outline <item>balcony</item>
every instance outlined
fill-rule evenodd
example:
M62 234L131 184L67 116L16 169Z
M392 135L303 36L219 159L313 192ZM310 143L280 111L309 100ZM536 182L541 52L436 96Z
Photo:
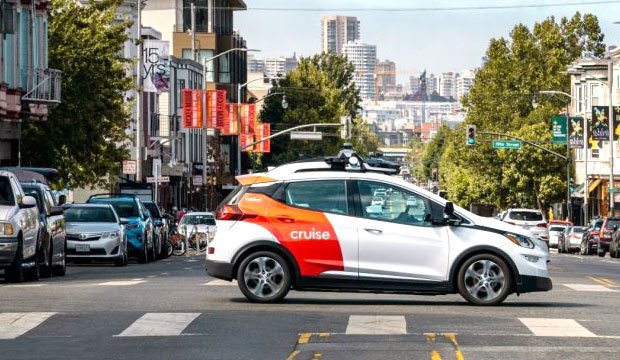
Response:
M22 101L25 101L39 103L45 103L49 105L58 105L61 101L61 93L62 71L55 69L30 69L22 74L22 84L25 85L25 93L22 97Z

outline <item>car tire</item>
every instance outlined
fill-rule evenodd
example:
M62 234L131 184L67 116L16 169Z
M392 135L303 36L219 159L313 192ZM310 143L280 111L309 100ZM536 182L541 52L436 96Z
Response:
M615 242L611 242L609 248L609 253L611 258L616 258L616 247L614 243Z
M15 257L12 263L9 267L5 269L5 277L9 282L20 283L24 282L26 279L25 272L23 268L23 241L21 233L18 238L18 246L16 252Z
M597 249L597 255L600 257L605 257L606 251L599 249Z
M127 248L126 243L123 248L123 253L122 257L114 261L116 262L114 263L116 267L123 267L127 265L128 261L128 259Z
M586 241L582 241L580 245L579 255L587 255L587 250L588 246Z
M243 260L238 268L237 274L238 286L247 299L253 302L268 303L279 301L285 297L289 290L291 285L291 275L289 267L285 260L278 254L268 251L259 251L248 256Z
M138 256L138 262L142 264L147 263L148 261L148 244L145 237L145 240Z
M46 257L45 252L42 252L43 257L48 258L44 262L41 268L40 272L40 276L43 278L48 278L52 277L53 273L52 271L53 257L53 245L51 244L51 240L50 238L50 243L49 250L47 255Z
M33 281L38 281L41 277L41 266L40 262L42 257L42 251L40 245L37 245L36 249L35 254L33 257L34 266L28 270L26 275L28 280Z
M164 244L164 249L163 254L165 257L166 258L170 258L168 257L172 256L174 248L173 247L171 243L167 240Z
M457 284L458 290L462 297L470 303L474 305L491 306L497 305L504 301L511 291L513 286L512 273L505 261L497 256L490 254L479 254L467 259L460 268L457 277ZM490 294L490 290L495 294Z
M66 262L67 264L66 255L66 243L65 245L62 254L62 259L60 265L53 265L52 271L54 276L65 276L66 274Z
M150 261L156 261L157 259L157 249L154 237L152 235L151 237L151 247L149 257L150 255Z
M562 245L559 241L558 243L557 248L558 249L558 253L564 253L563 244Z

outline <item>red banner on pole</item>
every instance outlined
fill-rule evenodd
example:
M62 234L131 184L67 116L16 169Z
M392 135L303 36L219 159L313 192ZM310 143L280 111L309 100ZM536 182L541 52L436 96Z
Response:
M216 90L207 90L207 128L214 128L216 123L216 119L217 95Z
M263 124L262 125L262 131L263 139L268 137L271 135L270 132L270 125L269 123L265 123ZM262 142L262 147L263 153L270 153L270 143L271 139L269 139Z
M255 149L252 147L246 147L254 141L254 135L252 134L240 134L240 145L242 149L242 152L251 152Z
M203 109L202 104L202 90L198 89L183 89L182 93L183 115L183 127L187 129L196 129L202 127L202 113Z
M256 115L255 104L241 104L242 107L241 112L241 134L250 134L254 133L256 122Z
M225 113L222 131L222 135L230 136L231 135L237 135L238 131L237 126L237 103L227 103L225 109Z
M216 118L215 127L218 129L223 129L226 115L226 90L216 90Z

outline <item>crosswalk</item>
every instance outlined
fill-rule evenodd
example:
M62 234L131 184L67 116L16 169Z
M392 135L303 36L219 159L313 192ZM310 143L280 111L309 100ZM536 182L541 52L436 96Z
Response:
M518 318L495 321L493 334L484 333L471 320L467 321L452 318L441 321L436 326L420 325L420 319L413 315L366 315L350 314L324 319L327 325L320 329L322 334L357 335L381 335L396 336L415 335L424 336L430 333L452 333L462 335L486 336L493 335L576 338L595 338L620 339L620 328L610 333L600 333L600 327L593 325L594 329L588 329L592 321L564 318ZM123 338L194 335L200 329L208 328L218 319L216 314L208 313L189 312L169 313L146 312L146 313L128 315L128 319L113 318L109 321L118 322L118 327L114 324L103 327L105 334L96 335L114 338ZM82 314L78 316L70 313L42 312L0 313L0 341L32 336L36 337L58 335L58 324L69 322L70 332L62 332L63 337L85 337L82 329L87 327L94 321L101 321ZM299 326L299 333L304 332L303 325Z

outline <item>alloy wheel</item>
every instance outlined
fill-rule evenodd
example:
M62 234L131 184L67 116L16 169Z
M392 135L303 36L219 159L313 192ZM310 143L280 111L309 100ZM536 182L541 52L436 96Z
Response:
M269 297L281 291L285 283L285 275L284 270L278 261L269 257L264 256L255 258L246 265L244 272L244 282L249 290L258 298L262 298Z
M504 272L498 264L488 259L482 259L474 262L466 269L464 276L464 281L465 287L470 295L476 299L487 302L492 301L501 296L506 286L506 278Z

